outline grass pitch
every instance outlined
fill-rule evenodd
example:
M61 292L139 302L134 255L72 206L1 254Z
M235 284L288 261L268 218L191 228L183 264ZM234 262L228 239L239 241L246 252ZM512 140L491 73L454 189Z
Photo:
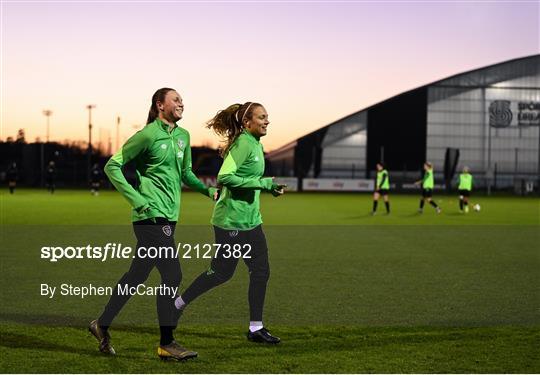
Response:
M415 372L540 373L540 297L539 200L535 198L473 196L472 201L483 206L480 213L459 214L456 196L435 196L444 211L439 216L427 205L422 216L417 214L418 196L391 196L392 214L386 217L381 201L378 216L370 217L371 197L365 194L288 194L277 199L265 194L261 204L270 251L271 275L265 310L265 323L284 341L276 347L257 346L244 340L247 327L247 273L241 263L232 281L199 298L186 310L176 335L181 343L199 352L199 359L185 363L161 363L155 353L158 337L154 298L134 296L126 306L111 329L117 357L101 357L94 339L85 330L87 322L98 315L109 297L94 296L83 299L65 295L50 299L40 295L40 283L114 284L129 267L129 260L65 260L54 263L39 258L39 249L44 243L79 244L90 241L102 244L110 239L134 245L128 204L116 192L106 191L96 198L85 191L59 191L53 196L38 190L18 190L15 195L0 192L2 232L2 288L0 364L1 372L150 372L221 373L225 372L286 373ZM175 238L179 242L213 241L209 221L213 202L199 194L183 193L181 217ZM182 289L207 267L208 260L184 259ZM155 270L146 284L155 285L160 281Z

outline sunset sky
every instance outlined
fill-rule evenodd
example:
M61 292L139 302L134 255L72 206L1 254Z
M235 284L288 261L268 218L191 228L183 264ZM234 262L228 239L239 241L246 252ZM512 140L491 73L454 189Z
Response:
M45 136L46 120L42 110L51 109L51 140L87 140L88 104L96 104L93 114L93 136L96 142L110 132L114 150L116 117L121 117L121 143L145 122L153 91L164 86L176 88L185 100L185 114L179 125L190 130L193 145L205 143L217 145L216 138L203 124L219 110L235 102L257 101L265 105L271 120L268 136L262 140L266 150L271 150L338 119L399 93L458 73L515 58L540 53L540 2L457 1L317 2L284 1L264 2L135 2L27 2L2 0L1 140L15 136L19 128L24 128L29 141Z

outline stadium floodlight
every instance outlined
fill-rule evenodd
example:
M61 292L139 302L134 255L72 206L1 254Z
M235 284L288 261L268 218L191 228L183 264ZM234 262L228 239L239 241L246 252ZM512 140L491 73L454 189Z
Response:
M116 125L116 143L115 152L118 151L119 147L119 139L120 135L119 131L121 119L118 115Z
M50 117L52 114L53 113L52 110L45 109L47 110L43 110L43 115L47 116L46 117L46 142L49 143L50 139Z

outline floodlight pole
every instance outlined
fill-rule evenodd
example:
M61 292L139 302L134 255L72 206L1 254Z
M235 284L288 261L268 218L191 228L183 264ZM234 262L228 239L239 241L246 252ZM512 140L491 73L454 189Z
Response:
M40 185L44 187L44 162L45 164L44 155L45 152L44 147L45 149L44 141L42 141L41 144L40 157L41 155L41 178ZM42 111L43 115L47 116L46 117L46 143L49 143L50 127L50 116L52 115L52 111L47 109Z
M87 174L88 180L90 180L91 170L92 148L92 109L96 107L96 105L91 104L86 106L88 110L89 114L88 127L88 139L87 160Z

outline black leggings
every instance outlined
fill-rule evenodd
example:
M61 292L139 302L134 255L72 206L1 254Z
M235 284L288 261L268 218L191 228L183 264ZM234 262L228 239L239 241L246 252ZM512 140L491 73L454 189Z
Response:
M247 231L225 230L214 226L215 237L216 243L222 245L217 257L213 258L209 269L198 276L182 295L183 301L188 304L207 291L229 280L234 274L239 258L234 256L227 257L226 249L223 245L227 244L231 246L231 254L235 243L241 245L248 244L252 246L249 254L250 258L243 258L243 259L249 270L250 279L248 297L250 310L250 321L262 321L266 288L270 273L268 258L268 250L265 236L262 230L262 226L260 225L255 228ZM245 255L245 250L243 250L241 255Z
M100 326L109 327L116 316L131 297L131 295L119 295L118 290L118 284L134 287L145 282L153 268L157 268L161 276L161 284L170 287L178 287L181 281L182 276L179 259L173 256L170 253L159 258L139 258L136 253L129 269L118 282L111 297L102 314L98 319ZM134 222L133 226L137 241L137 248L142 247L148 248L152 246L156 247L165 246L175 248L174 236L175 222L170 222L163 218L155 218L155 222L150 219ZM158 318L160 327L168 327L175 328L178 320L178 313L174 305L175 296L157 294L157 306Z

